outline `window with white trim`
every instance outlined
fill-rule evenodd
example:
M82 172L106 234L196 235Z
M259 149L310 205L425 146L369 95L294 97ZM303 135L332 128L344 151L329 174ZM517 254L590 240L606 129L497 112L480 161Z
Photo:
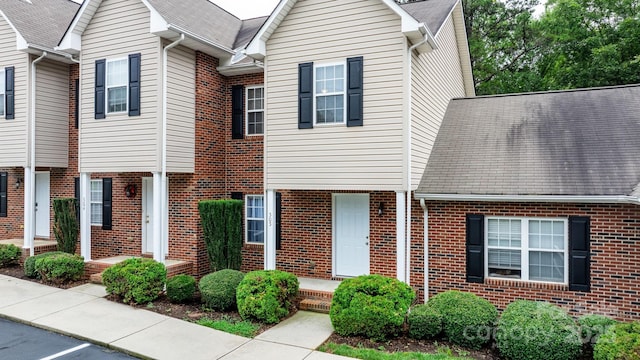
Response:
M344 124L346 116L345 96L346 80L345 63L334 64L328 64L314 65L314 102L315 124Z
M122 59L106 60L106 103L107 113L115 113L127 111L128 87L129 77L128 70L128 60L125 58Z
M264 244L265 227L264 224L264 199L263 195L247 195L245 203L246 211L246 242L254 244Z
M5 91L6 87L5 78L5 72L4 70L0 70L0 116L4 116L5 114L5 108L6 100Z
M254 87L247 87L246 105L247 113L246 120L247 118L247 135L260 135L264 133L264 86L256 86Z
M91 189L91 195L90 199L91 211L91 225L100 226L102 225L103 213L102 215L103 203L103 185L101 179L96 179L90 181Z
M520 218L487 217L485 227L487 243L485 258L485 272L488 277L516 279L531 281L562 283L568 283L568 242L567 219Z

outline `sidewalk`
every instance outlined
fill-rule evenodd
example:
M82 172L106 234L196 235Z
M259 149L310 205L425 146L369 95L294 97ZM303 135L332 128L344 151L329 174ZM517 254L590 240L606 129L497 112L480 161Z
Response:
M328 315L300 311L295 315L252 339L237 336L155 313L112 302L103 298L106 294L103 286L88 284L65 290L0 275L0 316L9 319L74 337L144 358L161 359L216 359L233 360L237 359L334 360L349 358L313 351L332 334L332 329Z

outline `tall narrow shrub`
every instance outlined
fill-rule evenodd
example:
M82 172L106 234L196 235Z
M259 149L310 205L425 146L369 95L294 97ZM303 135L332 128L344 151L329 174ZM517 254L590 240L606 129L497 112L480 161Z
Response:
M54 219L54 227L53 231L57 242L57 247L58 251L74 254L75 253L79 229L76 214L76 199L72 198L53 199Z
M224 269L232 269L239 270L241 265L242 229L242 210L243 202L238 200L208 200L199 202L199 209L203 231L205 244L212 271L218 271Z

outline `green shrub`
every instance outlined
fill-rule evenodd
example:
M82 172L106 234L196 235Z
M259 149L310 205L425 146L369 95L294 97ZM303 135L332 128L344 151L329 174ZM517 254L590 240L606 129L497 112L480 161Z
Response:
M598 339L594 349L594 360L640 360L640 322L635 321L628 323L618 323L609 327L605 333Z
M206 249L212 271L216 271L224 269L232 269L239 270L241 267L241 251L243 243L242 224L243 202L239 200L207 200L199 202L198 207L200 215Z
M478 349L487 344L491 337L492 330L495 325L498 315L497 308L485 299L471 293L452 290L446 291L435 296L428 301L427 305L437 310L443 317L443 330L445 335L452 343L473 349Z
M579 330L572 318L562 309L547 302L538 302L523 300L518 300L508 305L504 311L498 323L498 328L496 334L496 344L502 356L508 360L535 360L539 359L556 360L570 360L578 358L581 352L582 344L579 335Z
M43 281L57 283L62 283L79 280L84 275L84 258L78 255L65 253L58 253L36 259L35 264L35 270Z
M78 237L79 227L76 212L77 207L75 198L53 199L54 221L53 231L57 244L57 250L72 254L75 253Z
M593 314L588 314L590 315L585 315L578 318L578 324L580 327L582 341L594 345L602 334L604 334L609 327L617 323L617 321L606 316Z
M194 277L189 275L181 274L173 277L167 280L166 287L166 292L167 296L171 302L176 303L183 303L188 301L192 299L195 292L196 285L196 281Z
M63 254L65 252L57 251L48 252L29 257L25 260L24 265L24 272L27 277L31 278L35 278L40 277L38 273L35 266L37 260L45 257L52 256L59 254Z
M138 304L148 303L156 299L162 291L166 280L166 269L164 265L151 259L141 258L131 258L108 268L103 272L102 279L108 293L119 296L126 303L134 302Z
M17 263L20 257L21 253L21 249L13 244L0 244L0 267L3 267Z
M436 309L425 304L421 304L412 308L407 318L409 330L408 334L411 338L418 339L430 339L440 334L442 330L442 322L443 316Z
M254 319L266 323L277 323L289 314L294 298L298 295L299 283L297 277L289 273L277 270L261 270L247 273L238 286L237 291L237 305L240 316L244 319Z
M201 295L202 302L209 308L219 311L235 310L237 308L236 297L236 291L238 286L244 277L244 273L236 270L229 269L225 269L204 276L199 283L199 288Z
M380 341L390 336L395 336L401 332L407 312L415 297L413 290L407 285L396 279L386 277L379 275L365 275L342 281L334 293L330 311L330 318L336 333L345 336L363 336Z

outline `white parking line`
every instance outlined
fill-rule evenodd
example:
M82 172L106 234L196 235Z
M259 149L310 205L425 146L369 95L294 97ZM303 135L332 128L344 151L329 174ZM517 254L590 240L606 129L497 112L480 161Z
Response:
M84 344L57 353L41 359L39 360L52 360L63 356L85 348L90 346L92 345L88 343L84 343Z

